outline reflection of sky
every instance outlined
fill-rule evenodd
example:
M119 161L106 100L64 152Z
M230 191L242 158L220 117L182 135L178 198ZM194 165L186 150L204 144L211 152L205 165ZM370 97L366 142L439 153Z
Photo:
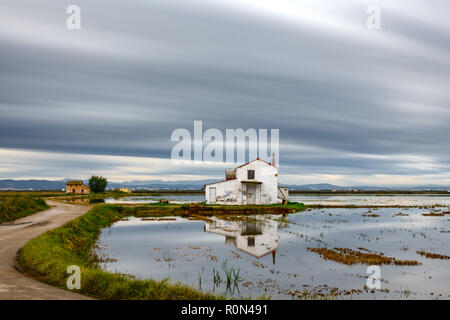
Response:
M401 294L395 290L408 289L416 293L411 297L422 298L430 298L429 293L448 295L450 286L449 261L426 259L415 252L421 249L450 256L450 234L440 232L450 229L448 217L425 217L420 214L428 211L421 209L384 208L372 211L381 216L377 218L361 216L367 213L368 209L336 209L316 210L290 215L288 227L277 228L280 239L276 252L276 265L272 264L272 256L268 255L258 259L237 250L235 246L225 245L224 235L217 235L204 231L205 221L189 221L180 217L175 221L141 221L135 218L117 223L110 228L103 230L99 243L106 246L101 249L119 261L102 265L108 270L161 279L168 277L173 281L181 281L194 287L198 287L198 275L202 274L203 289L209 290L213 289L212 270L221 270L221 265L225 260L231 266L239 268L243 279L252 283L249 288L240 286L240 295L256 297L264 293L264 287L268 288L266 293L278 295L278 286L282 289L296 288L303 292L303 285L319 286L325 284L343 289L360 289L365 285L366 266L361 265L347 266L324 260L319 256L306 250L306 247L341 247L355 249L361 247L400 259L416 260L424 264L414 267L392 266L381 266L382 278L388 282L383 282L382 287L390 289L390 293L376 293L377 299L391 297L398 298ZM371 295L362 294L353 298L370 297ZM395 216L399 211L410 216ZM258 287L257 283L263 283L263 287ZM407 251L401 249L408 246ZM237 258L232 252L239 254ZM210 257L217 257L216 261Z
M375 206L392 206L396 205L401 206L419 206L442 205L446 205L450 206L450 197L428 196L422 196L424 195L416 196L406 195L384 196L339 196L317 195L308 196L310 195L290 195L289 197L290 201L300 202L309 205L333 205L344 206L348 205Z
M344 206L348 205L377 206L391 206L395 205L402 206L424 206L439 205L450 206L450 197L415 195L376 196L360 196L354 195L349 196L309 195L290 195L289 197L290 201L299 202L311 205L331 205ZM160 196L131 196L117 199L111 198L105 199L105 202L113 204L116 203L151 203L158 202L159 199L166 199L174 203L204 202L205 198L204 195L164 195Z

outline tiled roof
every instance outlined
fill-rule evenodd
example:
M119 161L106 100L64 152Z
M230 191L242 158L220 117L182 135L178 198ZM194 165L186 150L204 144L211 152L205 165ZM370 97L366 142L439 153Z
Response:
M257 158L253 160L243 164L235 168L240 168L249 164L255 161L259 161L258 160L263 162L271 166L272 166L272 164L266 161L259 158Z
M227 182L232 180L236 180L236 178L230 178L232 179L225 180L214 182L207 184L204 185L206 186L214 184L222 183Z
M83 181L68 181L67 180L66 185L83 185Z

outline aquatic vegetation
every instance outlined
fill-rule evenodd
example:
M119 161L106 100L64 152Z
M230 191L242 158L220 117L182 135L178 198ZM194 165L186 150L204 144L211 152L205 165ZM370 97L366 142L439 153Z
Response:
M220 277L220 272L217 270L213 268L213 281L215 286L219 286L221 284L222 280L221 275Z
M415 294L416 293L412 291L408 288L404 288L406 289L402 289L398 292L400 293L400 297L404 297L404 298L408 299L410 296Z
M242 259L242 256L237 253L238 252L232 251L231 254L235 259Z
M401 212L398 213L393 216L409 216L409 214L405 214Z
M167 262L169 267L171 267L174 260L175 260L175 256L172 252L168 251L164 251L161 259L165 262Z
M312 287L311 285L305 284L302 290L297 289L291 290L281 290L282 293L289 295L294 299L298 299L319 300L334 300L341 296L346 297L359 294L363 292L361 289L345 289L341 290L336 287L331 287L326 284L320 285L316 287Z
M443 216L450 215L450 211L431 210L430 213L425 213L421 215L425 216Z
M198 276L198 285L199 291L203 291L202 288L202 275L204 271L204 267L202 267L201 271Z
M309 248L308 246L307 250L319 254L324 260L331 260L340 263L348 265L360 264L371 265L400 265L413 266L421 264L417 261L413 260L397 260L396 258L383 256L385 255L381 253L365 253L358 251L346 248L335 248L331 250L326 248Z
M243 281L243 278L240 277L240 269L234 269L233 267L229 267L227 264L227 260L225 260L222 265L222 270L224 271L226 278L226 284L227 288L231 288L231 285L237 286L238 283Z
M362 214L363 217L378 217L381 216L375 213L368 213L366 214Z
M446 215L444 213L440 213L431 212L429 213L425 213L421 215L423 216L442 216Z
M219 288L223 282L225 285L225 295L228 293L233 294L235 290L239 291L238 284L245 280L240 276L240 269L236 269L231 267L227 264L227 259L222 263L221 268L224 273L224 277L222 277L220 270L213 268L212 271L213 276L212 279L213 288L213 292L218 288ZM202 269L198 276L198 286L200 291L202 291L203 273L205 268L203 266Z
M218 260L217 256L213 255L207 255L207 259L210 261L218 261Z
M111 257L107 254L101 250L99 250L99 246L100 247L97 243L95 246L94 244L94 248L92 256L92 260L96 263L112 263L117 262L117 259Z
M255 266L263 269L267 267L266 266L260 262L258 261L253 261L253 263L251 263Z
M427 258L432 259L437 259L446 260L450 259L450 256L448 256L440 254L433 253L427 252L424 250L417 250L416 253Z

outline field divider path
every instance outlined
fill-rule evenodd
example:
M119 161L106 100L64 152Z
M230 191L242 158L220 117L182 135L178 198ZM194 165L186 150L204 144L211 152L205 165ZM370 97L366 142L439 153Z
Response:
M68 300L77 300L92 299L83 295L53 287L38 281L19 271L16 260L18 251L30 240L42 234L48 230L59 227L72 220L84 214L91 209L91 206L66 204L54 201L46 200L47 204L52 208L13 221L0 224L0 300L35 300L40 299L57 300L61 299Z

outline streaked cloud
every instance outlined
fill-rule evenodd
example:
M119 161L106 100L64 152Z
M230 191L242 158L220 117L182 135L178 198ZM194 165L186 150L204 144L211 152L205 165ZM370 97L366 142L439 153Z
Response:
M194 120L202 120L206 128L280 128L280 175L289 183L327 182L341 184L447 183L450 166L450 94L448 88L450 81L450 20L450 4L445 0L425 1L414 0L376 1L382 11L382 30L372 31L366 29L366 8L373 1L291 0L146 0L132 2L114 1L76 1L82 10L82 30L69 32L65 26L67 1L36 0L32 3L22 0L4 0L0 5L0 154L0 178L46 177L50 178L85 177L92 172L101 172L115 180L147 179L151 177L176 180L182 176L188 179L222 176L223 164L185 167L174 166L170 160L171 132L178 127L192 130Z

